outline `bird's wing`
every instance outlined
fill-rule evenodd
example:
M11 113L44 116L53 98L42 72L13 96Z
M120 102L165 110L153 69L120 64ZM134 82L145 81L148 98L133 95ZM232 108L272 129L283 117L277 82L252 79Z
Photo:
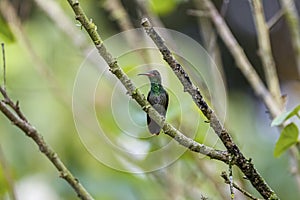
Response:
M161 128L153 119L152 120L148 114L147 115L147 122L148 128L150 132L150 133L155 134L157 134L157 136L160 132ZM156 110L162 115L166 112L164 106L159 104L156 104L152 105L155 110Z

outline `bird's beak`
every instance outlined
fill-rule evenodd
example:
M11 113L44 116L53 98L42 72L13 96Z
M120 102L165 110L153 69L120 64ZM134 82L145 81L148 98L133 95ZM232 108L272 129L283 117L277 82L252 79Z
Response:
M137 75L144 75L149 77L154 75L150 73L141 73Z

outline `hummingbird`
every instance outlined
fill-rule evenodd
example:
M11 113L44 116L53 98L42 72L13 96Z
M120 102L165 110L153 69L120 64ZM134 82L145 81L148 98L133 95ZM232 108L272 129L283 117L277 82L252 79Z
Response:
M148 101L157 112L161 115L165 117L167 112L169 97L167 91L163 88L160 74L157 70L151 70L150 72L138 74L139 75L144 75L148 77L150 81L151 85L151 88L148 94L147 99ZM161 128L153 119L152 120L148 114L147 115L147 122L148 128L151 134L154 134L159 135Z

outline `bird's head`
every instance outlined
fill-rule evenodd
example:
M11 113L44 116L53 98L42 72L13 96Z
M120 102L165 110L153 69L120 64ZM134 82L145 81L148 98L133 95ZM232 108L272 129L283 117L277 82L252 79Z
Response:
M150 71L145 73L141 73L137 75L144 75L148 77L151 83L157 83L161 84L161 78L160 73L156 70L152 70Z

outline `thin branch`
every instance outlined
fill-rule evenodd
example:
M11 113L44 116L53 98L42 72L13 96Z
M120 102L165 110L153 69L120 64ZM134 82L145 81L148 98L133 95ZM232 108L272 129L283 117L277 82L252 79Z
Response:
M2 52L3 62L3 87L6 88L6 65L5 54L5 50L4 43L1 43Z
M274 192L267 184L263 178L258 172L251 161L251 159L247 160L236 144L235 144L227 130L223 127L215 113L208 105L202 96L199 89L192 83L188 75L184 70L180 63L178 63L174 56L165 44L164 40L161 37L155 30L150 23L148 19L144 18L142 21L142 25L148 35L153 41L156 45L163 56L163 58L169 65L178 78L181 82L183 86L185 91L189 93L193 99L195 103L204 115L209 121L212 128L217 135L221 140L224 145L228 151L233 157L235 166L236 164L246 176L251 183L264 198L279 199Z
M298 71L298 78L300 78L300 31L299 18L298 14L294 0L280 0L281 5L284 12L284 15L287 22L288 27L289 27L291 38L292 43L295 54L297 67Z
M128 94L133 98L150 117L162 127L164 132L171 137L177 141L178 143L192 151L200 153L209 157L212 159L216 159L228 163L229 159L228 158L229 154L225 151L216 150L212 148L196 142L191 139L187 137L168 123L165 120L149 103L146 99L144 95L137 89L133 83L124 72L118 64L117 62L107 50L100 36L96 31L97 27L86 15L80 5L78 1L68 0L68 1L74 12L76 16L76 18L82 25L88 33L95 45L99 52L99 53L109 66L110 70L120 81L126 89Z
M271 94L275 99L277 101L278 105L282 105L281 100L281 94L278 77L277 73L274 59L272 55L271 45L270 40L269 34L269 30L265 20L264 12L263 7L261 0L249 0L250 6L252 10L254 20L256 27L257 36L259 49L259 55L262 61L262 65L264 70L265 75L268 88Z
M229 180L230 192L231 196L230 194L232 200L234 199L234 192L233 187L234 189L233 182L233 177L232 162L232 158L230 158L229 167L229 171L228 169L229 173Z
M240 191L240 192L251 199L255 200L259 200L258 198L254 197L248 192L243 189L233 182L233 183L231 182L229 178L226 173L226 172L223 171L221 175L221 176L224 180L226 184L230 184L232 183L233 185L233 187Z
M220 49L218 44L217 41L217 34L210 19L207 17L197 17L198 24L199 28L199 32L201 32L201 35L203 39L204 46L208 53L211 57L221 74L224 83L226 82L225 78L226 79L224 71L223 66ZM191 15L192 16L197 16L201 15L202 5L203 4L195 4L195 5L198 10L187 10L187 14ZM222 6L224 13L227 9L227 0L226 1L226 3L224 0Z
M91 196L86 190L72 174L63 163L58 156L54 150L46 143L41 134L37 131L35 127L32 126L24 116L19 107L18 103L14 103L9 97L6 92L5 88L0 87L0 93L4 96L5 100L0 100L0 109L3 114L16 126L20 129L37 144L41 152L47 157L60 173L60 177L66 180L69 184L75 191L80 199L85 200L94 200Z
M228 193L221 189L224 185L220 182L218 177L213 174L212 176L212 171L216 170L215 169L215 167L213 167L210 165L208 166L204 164L206 163L200 160L201 161L196 161L197 171L196 169L192 175L196 180L198 184L199 182L198 178L196 178L200 170L201 174L201 176L204 176L204 179L200 179L205 181L205 186L206 186L210 183L207 181L210 181L213 186L212 190L216 192L215 196L218 195L215 199L228 199ZM194 186L197 187L197 186L198 185ZM202 182L201 180L200 182Z
M282 9L281 9L276 13L275 14L270 20L269 18L269 22L268 20L267 24L269 30L274 26L275 26L276 23L282 18L283 14L284 14Z

